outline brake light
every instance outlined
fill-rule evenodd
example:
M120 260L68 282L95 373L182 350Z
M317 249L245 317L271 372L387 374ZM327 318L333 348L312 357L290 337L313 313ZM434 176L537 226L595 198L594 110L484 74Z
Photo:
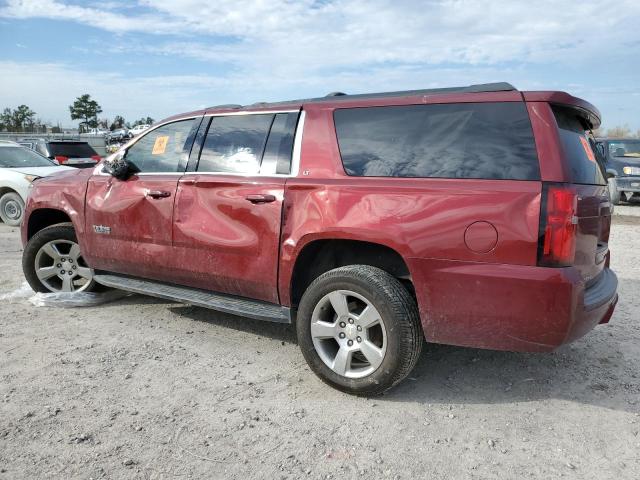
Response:
M63 164L67 162L68 161L68 157L64 156L54 156L55 160L57 160L59 164Z
M539 264L546 266L564 266L573 264L575 257L577 226L577 205L578 197L576 192L573 188L563 185L546 185L542 192L546 194L541 215L541 224L543 234L540 239L539 250Z
M93 155L92 154L91 159L97 162L100 162L102 159L103 158L99 155Z

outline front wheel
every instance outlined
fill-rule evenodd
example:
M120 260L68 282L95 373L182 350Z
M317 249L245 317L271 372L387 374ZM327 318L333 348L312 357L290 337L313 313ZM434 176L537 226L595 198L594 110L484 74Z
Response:
M17 226L21 223L24 213L24 203L21 197L16 192L8 192L0 197L0 219L6 224L10 226Z
M93 279L94 273L85 262L82 256L73 227L68 225L54 225L37 232L28 242L23 253L23 270L26 280L34 291L41 292L69 292L92 291L96 289L97 285Z
M400 281L381 269L364 265L354 265L334 269L318 277L308 288L301 299L298 312L297 329L298 341L308 365L324 382L340 390L357 395L374 395L383 393L404 379L414 367L420 355L424 341L416 302Z
M618 189L616 179L615 177L608 177L608 183L610 198L611 202L615 205L619 205L621 198L621 193Z

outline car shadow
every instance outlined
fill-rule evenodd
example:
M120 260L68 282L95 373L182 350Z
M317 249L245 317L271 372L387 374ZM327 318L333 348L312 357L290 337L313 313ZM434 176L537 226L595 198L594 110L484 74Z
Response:
M169 308L174 314L188 318L200 322L262 336L292 344L297 344L295 328L293 325L257 320L225 313L217 312L204 308L187 305L170 306Z
M640 413L640 388L636 366L628 360L636 355L628 351L629 319L634 309L633 294L640 289L640 282L630 279L621 279L619 291L620 301L610 325L599 326L583 338L552 353L516 353L432 344L426 344L419 362L407 379L383 397L384 401L445 404L495 404L559 399L628 412ZM172 304L166 308L177 315L213 326L236 330L292 344L297 344L295 327L291 325L259 321L188 305ZM162 303L167 301L133 294L116 302L121 304Z

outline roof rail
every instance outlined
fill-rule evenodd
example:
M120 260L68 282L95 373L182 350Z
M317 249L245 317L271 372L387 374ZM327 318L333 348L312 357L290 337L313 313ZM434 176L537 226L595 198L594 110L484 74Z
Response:
M208 107L204 110L217 109L239 109L243 107L242 105L238 104L220 104L222 105L217 105L209 107Z
M461 87L454 87L430 89L386 92L358 94L345 94L341 92L333 92L324 97L301 99L275 102L265 103L260 103L261 106L275 106L292 104L313 103L317 103L331 101L343 101L373 98L398 97L405 96L434 95L458 93L478 93L491 92L514 91L518 90L514 86L506 82L498 82L496 83L478 84Z

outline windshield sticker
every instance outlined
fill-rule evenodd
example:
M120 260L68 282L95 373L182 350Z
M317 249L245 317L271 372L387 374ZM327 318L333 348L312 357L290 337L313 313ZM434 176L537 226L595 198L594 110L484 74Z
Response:
M585 137L580 136L580 140L589 160L595 163L596 159L592 149L588 141Z
M169 136L160 136L158 137L157 137L153 146L152 155L157 155L164 154L166 149L169 138Z

